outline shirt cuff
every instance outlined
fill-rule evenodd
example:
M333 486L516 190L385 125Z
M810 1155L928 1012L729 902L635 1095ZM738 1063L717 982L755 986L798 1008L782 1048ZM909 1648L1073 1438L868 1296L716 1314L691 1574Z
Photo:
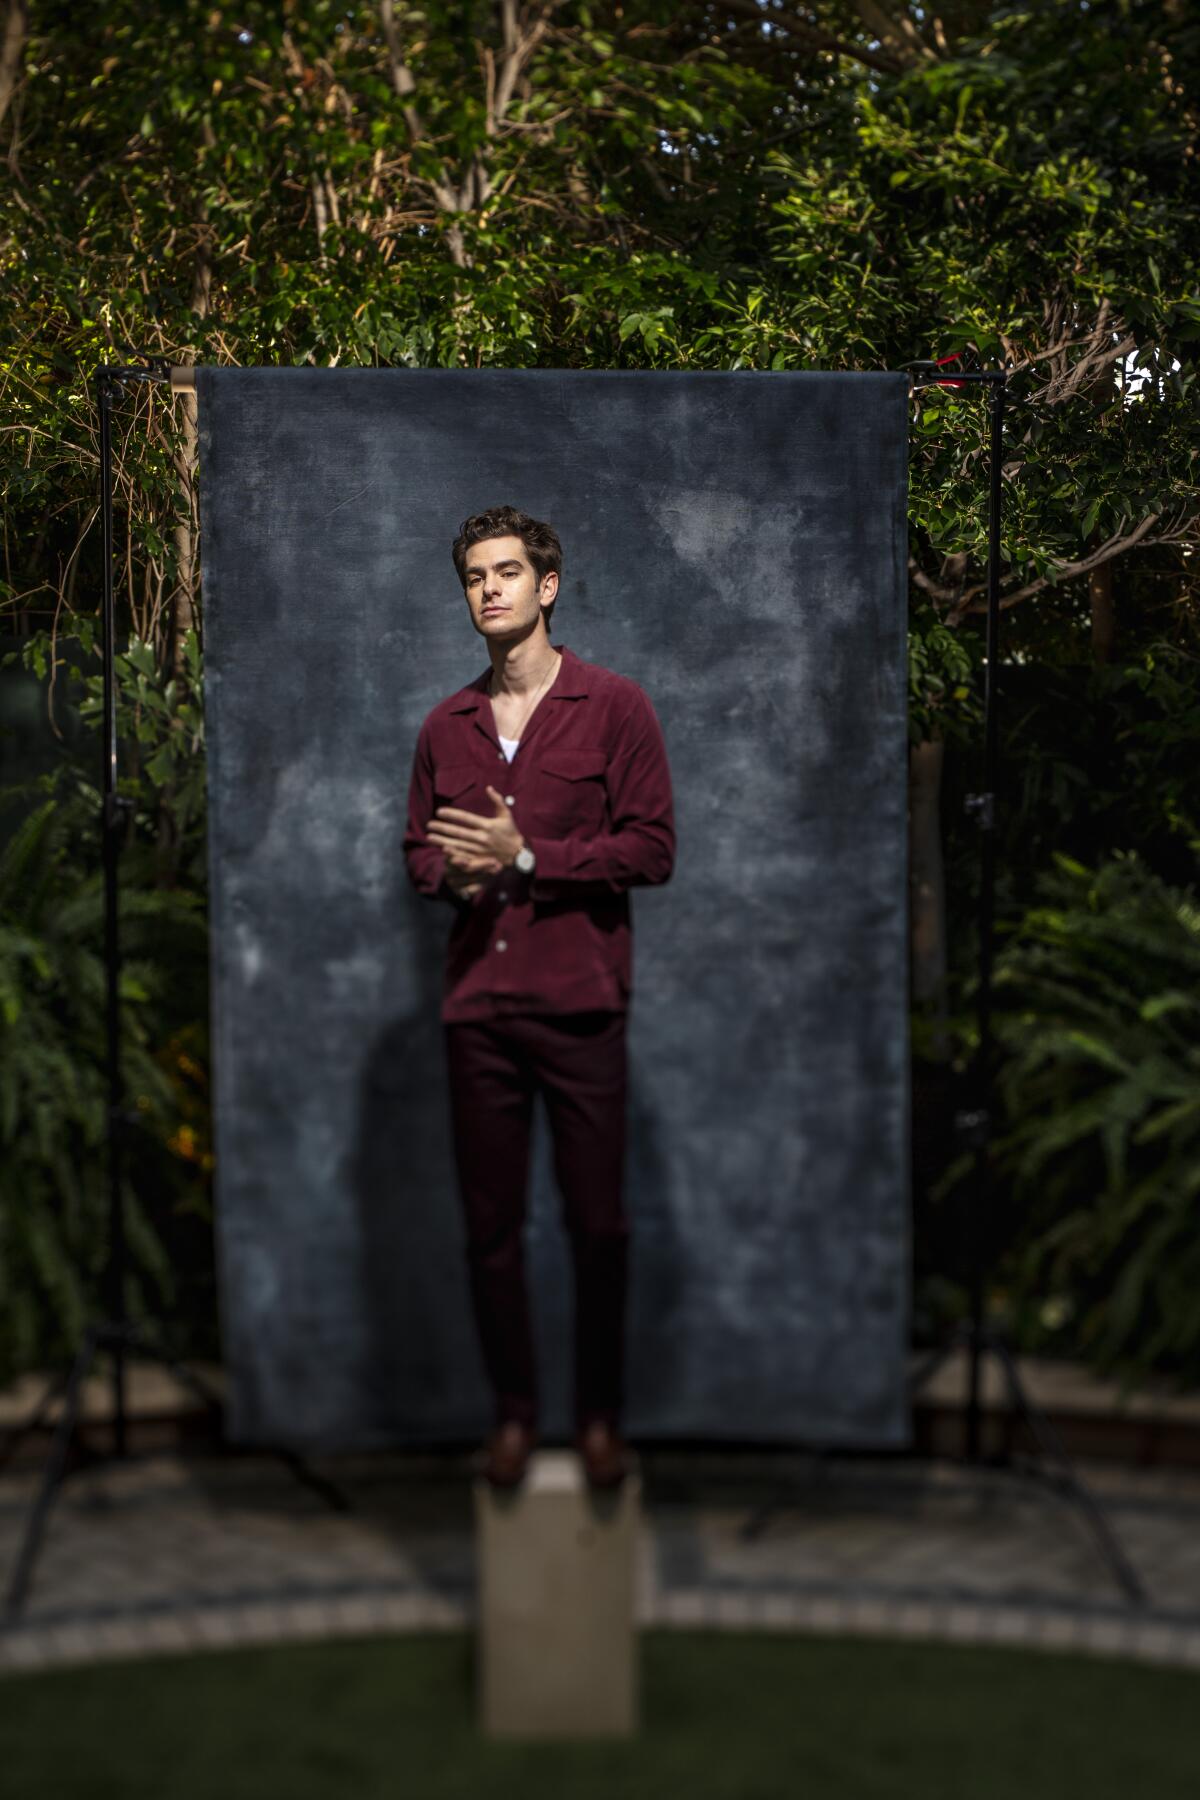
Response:
M620 892L620 884L594 869L583 873L579 867L581 840L532 837L526 835L525 842L535 855L535 867L528 879L530 897L534 900L551 900L600 891Z

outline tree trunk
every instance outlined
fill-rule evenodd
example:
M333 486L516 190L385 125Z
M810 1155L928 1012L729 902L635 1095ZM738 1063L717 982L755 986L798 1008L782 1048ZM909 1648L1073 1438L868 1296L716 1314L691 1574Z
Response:
M196 495L197 446L197 405L195 392L182 392L179 397L183 410L183 440L175 455L175 465L180 480L185 510L174 531L177 569L177 583L172 604L170 657L173 670L178 674L184 663L183 640L196 621L198 509ZM209 315L212 271L210 249L206 231L207 209L202 201L196 211L201 233L197 247L191 302L192 311L202 319ZM181 348L177 360L182 367L195 363L195 346ZM211 127L205 130L206 143L212 139Z
M0 122L5 117L20 81L22 65L28 30L28 16L26 0L8 0L0 30ZM16 138L9 154L12 164Z
M1093 664L1110 663L1115 653L1116 635L1112 563L1106 562L1089 571L1087 576L1088 594L1091 617L1091 647ZM1118 384L1118 367L1114 365L1102 370L1096 380L1086 391L1094 409L1100 415L1115 402L1120 406L1122 390ZM1097 530L1091 541L1093 549L1103 541L1103 533Z
M185 666L184 639L196 623L198 580L197 560L198 512L196 485L198 440L197 425L197 402L195 392L182 391L178 397L183 408L182 439L173 456L185 507L173 530L176 557L177 579L168 613L167 658L173 674L179 676ZM165 789L160 793L157 823L157 882L160 887L174 887L177 877L178 835L170 796ZM200 200L195 210L199 230L190 307L201 320L207 318L210 308L212 269L206 207ZM178 366L194 366L196 359L196 345L184 345L174 354ZM211 148L216 140L206 120L203 127L204 142Z
M939 1060L947 1060L951 1053L946 994L947 960L944 869L940 819L940 800L945 744L937 738L911 746L909 760L909 864L911 988L913 1004L931 1009L935 1017L934 1050Z
M1105 562L1088 573L1088 591L1091 613L1091 640L1093 664L1106 664L1113 662L1116 646L1116 624L1113 591L1113 565Z

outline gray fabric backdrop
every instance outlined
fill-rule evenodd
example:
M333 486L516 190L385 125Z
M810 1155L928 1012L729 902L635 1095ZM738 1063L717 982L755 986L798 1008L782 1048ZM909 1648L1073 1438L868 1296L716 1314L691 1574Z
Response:
M492 1422L471 1316L451 1149L439 1004L449 911L410 890L400 845L416 730L431 707L489 666L449 560L452 535L467 514L506 501L554 522L565 548L552 640L643 685L662 722L674 779L679 854L669 884L635 892L627 1197L633 1224L626 1429L633 1434L891 1446L910 1441L905 1376L909 1299L905 583L906 379L898 374L197 369L210 813L213 1055L221 1305L233 1441L334 1449L470 1438ZM570 1272L541 1105L536 1111L528 1241L547 1435L568 1432Z

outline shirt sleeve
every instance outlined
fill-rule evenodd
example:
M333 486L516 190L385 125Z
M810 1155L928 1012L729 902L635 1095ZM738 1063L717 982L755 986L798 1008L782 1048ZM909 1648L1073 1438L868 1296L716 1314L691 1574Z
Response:
M666 748L661 728L648 696L638 687L636 702L622 723L605 775L612 829L597 836L569 835L563 838L525 837L536 859L528 890L534 901L592 893L618 893L633 887L666 883L673 871L676 845L672 788Z
M425 832L433 813L434 784L432 763L427 728L422 724L415 749L409 786L406 827L402 845L410 882L419 894L431 899L447 901L458 911L466 911L470 905L469 900L452 889L445 880L445 855L440 846L428 842Z

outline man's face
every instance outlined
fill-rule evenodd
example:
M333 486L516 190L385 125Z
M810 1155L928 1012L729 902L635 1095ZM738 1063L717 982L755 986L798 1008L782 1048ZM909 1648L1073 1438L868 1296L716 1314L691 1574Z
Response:
M539 622L542 601L547 605L556 595L558 576L553 570L547 573L539 591L535 572L520 537L513 535L480 540L468 549L464 571L466 596L477 630L486 637L524 635Z

